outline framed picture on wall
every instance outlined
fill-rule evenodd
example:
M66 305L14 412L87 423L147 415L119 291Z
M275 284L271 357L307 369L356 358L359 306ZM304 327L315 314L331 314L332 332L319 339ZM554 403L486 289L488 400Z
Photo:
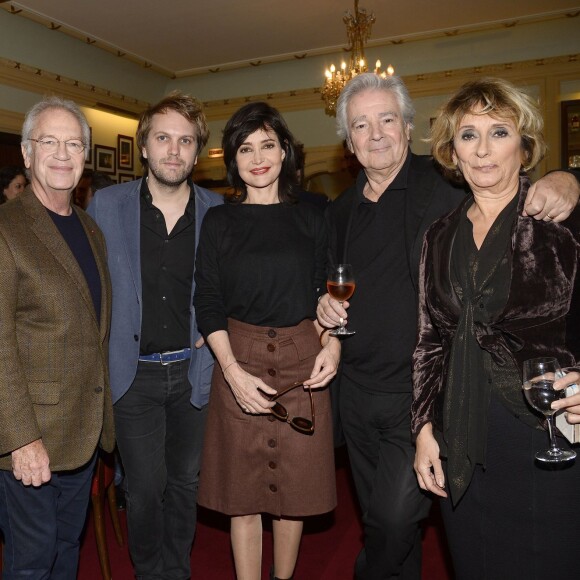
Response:
M118 182L120 183L124 183L132 181L135 179L135 175L129 174L119 173L118 176Z
M116 148L95 144L94 149L94 165L95 171L113 175L116 173Z
M132 137L119 134L117 139L118 159L118 164L117 166L119 170L124 170L133 171L134 144L134 140Z

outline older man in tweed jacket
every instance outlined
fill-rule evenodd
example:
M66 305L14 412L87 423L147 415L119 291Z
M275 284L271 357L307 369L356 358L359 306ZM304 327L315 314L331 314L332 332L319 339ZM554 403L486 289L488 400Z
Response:
M104 240L94 221L82 211L71 206L71 194L82 173L86 148L90 147L88 126L82 113L74 103L53 97L38 103L27 115L23 129L23 155L32 185L21 197L7 203L0 210L0 526L6 546L4 552L4 578L76 579L79 539L85 521L96 449L99 443L109 451L114 445L111 398L108 382L107 357L111 295Z

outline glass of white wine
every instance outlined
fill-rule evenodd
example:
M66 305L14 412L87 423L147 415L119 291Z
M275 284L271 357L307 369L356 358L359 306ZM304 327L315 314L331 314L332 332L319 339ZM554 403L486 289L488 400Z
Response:
M551 403L556 400L565 397L565 390L554 390L553 385L554 381L564 376L557 359L553 357L545 357L531 359L524 361L523 374L523 388L528 403L536 410L544 414L547 420L550 443L550 449L538 452L535 456L539 461L549 463L559 463L572 460L577 456L574 451L559 448L556 439L553 414L554 416L555 410L551 408Z

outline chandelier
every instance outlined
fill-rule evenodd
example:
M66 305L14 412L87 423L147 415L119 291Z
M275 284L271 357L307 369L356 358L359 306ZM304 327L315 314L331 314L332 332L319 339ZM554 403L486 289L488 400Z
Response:
M351 53L348 65L343 61L339 70L333 65L325 71L326 78L325 83L321 90L322 98L325 102L325 113L330 116L336 116L336 102L343 88L347 82L357 75L368 71L364 53L365 42L369 40L372 27L376 19L374 13L367 14L366 8L358 9L359 0L354 0L354 16L349 9L344 13L343 20L346 26L349 44L348 49ZM381 71L381 62L377 59L374 72L383 76L394 74L394 69L390 64L385 71Z

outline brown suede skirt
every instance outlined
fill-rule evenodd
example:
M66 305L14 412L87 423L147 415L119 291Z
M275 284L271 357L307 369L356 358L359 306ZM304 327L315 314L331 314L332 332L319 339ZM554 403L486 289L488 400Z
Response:
M300 517L328 512L336 507L336 496L332 421L328 388L313 391L315 414L315 432L311 435L302 434L272 415L253 415L242 412L224 378L220 367L216 364L214 369L202 458L198 501L200 505L230 515L267 513L278 516ZM235 356L242 368L278 390L309 377L321 347L312 321L307 320L294 327L286 328L259 327L229 319L229 338ZM311 411L309 393L299 386L279 399L291 416L310 418Z

